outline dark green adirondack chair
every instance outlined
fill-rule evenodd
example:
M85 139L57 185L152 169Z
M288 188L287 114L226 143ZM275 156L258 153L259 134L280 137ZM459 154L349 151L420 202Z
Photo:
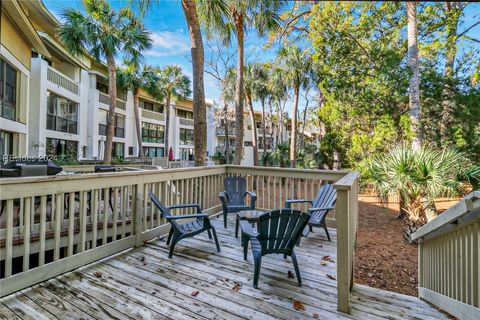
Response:
M332 184L327 184L321 187L317 195L313 201L301 199L302 200L287 200L285 203L285 208L291 208L291 205L297 203L309 203L313 206L307 210L311 214L311 218L308 224L310 229L304 231L303 235L308 237L308 231L312 232L314 227L323 227L326 233L328 240L331 241L330 237L326 223L326 218L329 211L335 208L335 204L337 197L337 193Z
M258 288L258 281L260 272L262 256L269 254L283 254L285 258L290 255L292 260L299 287L302 283L298 265L294 250L295 245L300 237L310 218L310 214L298 210L290 209L280 209L267 212L259 217L258 228L258 233L254 231L249 222L241 219L240 223L242 230L242 244L244 251L244 259L247 260L248 244L250 241L254 260L254 275L253 284L254 288Z
M214 228L211 224L207 213L202 213L200 206L197 204L188 204L176 205L168 207L164 206L156 196L156 195L150 192L149 196L154 205L156 206L171 225L170 232L167 239L167 245L170 244L169 257L171 259L173 252L175 246L180 240L194 236L207 230L210 239L212 239L212 232L218 253L220 251L220 247L216 233ZM180 215L176 216L171 215L170 210L178 209L181 208L197 208L197 214ZM179 219L186 219L188 218L196 218L195 220L185 223L180 223L176 221Z
M244 210L254 210L256 202L257 197L255 193L247 190L247 186L246 179L242 177L227 177L224 181L225 192L219 192L219 196L222 203L223 212L224 220L224 227L227 228L227 217L228 213L235 213ZM250 197L250 205L246 205L245 199L248 194Z

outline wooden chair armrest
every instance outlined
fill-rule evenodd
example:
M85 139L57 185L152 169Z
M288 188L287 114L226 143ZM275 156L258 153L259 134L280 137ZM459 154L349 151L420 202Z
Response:
M173 216L166 217L167 220L176 220L180 219L195 218L207 218L210 216L206 213L202 213L198 214L189 214L185 215Z
M254 231L254 230L250 224L247 220L240 220L239 222L243 234L245 234L251 238L256 238L258 235L258 233Z

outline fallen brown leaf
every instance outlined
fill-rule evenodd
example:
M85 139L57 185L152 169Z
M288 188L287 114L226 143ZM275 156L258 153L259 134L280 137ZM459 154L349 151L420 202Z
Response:
M192 290L191 296L196 297L199 293L199 291L197 290L193 291Z
M232 288L233 291L238 292L240 290L241 286L241 284L237 282L235 282L234 286Z
M300 302L301 301L293 300L293 305L294 309L298 311L301 310L305 310L305 306Z
M335 262L333 258L332 258L328 255L324 256L323 256L321 260L324 261L333 262L331 263Z
M289 277L287 278L294 278L294 275L292 271L288 270L287 276Z
M334 275L327 274L326 276L330 279L335 280L336 280L336 276Z
M313 318L315 319L319 319L320 318L318 313L313 313Z
M94 273L94 276L98 278L100 278L104 275L100 272L98 271Z
M320 266L326 266L327 264L327 262L323 261L322 260L320 264L322 265Z

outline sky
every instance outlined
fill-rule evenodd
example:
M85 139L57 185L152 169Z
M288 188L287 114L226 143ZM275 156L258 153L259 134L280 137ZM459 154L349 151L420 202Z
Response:
M147 64L155 66L163 66L169 64L173 64L181 66L189 77L192 78L192 68L190 56L190 43L187 26L183 13L180 0L163 0L152 8L147 14L144 22L146 27L151 33L151 37L153 41L153 46L151 50L145 54ZM248 32L246 36L245 49L245 53L246 57L249 62L260 61L265 61L273 59L278 48L274 47L269 49L264 48L265 39L260 38L253 32ZM81 0L43 0L45 5L55 16L59 17L63 8L70 7L81 9L82 7ZM205 73L205 94L206 98L220 101L220 92L218 82L211 76ZM474 16L477 15L477 20L480 12L480 3L475 3L467 6L465 18L465 26L469 25L474 22ZM467 34L475 38L480 39L480 26L476 26ZM126 4L126 0L113 0L109 2L115 8L119 8ZM210 52L205 45L205 59L209 58ZM304 99L300 99L299 105L299 109L303 110ZM259 108L259 104L255 104L255 109Z

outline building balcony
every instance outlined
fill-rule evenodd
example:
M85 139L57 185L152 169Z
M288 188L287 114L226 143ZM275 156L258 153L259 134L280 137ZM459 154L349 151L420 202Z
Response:
M216 130L216 135L219 136L225 136L225 128L223 127L217 127ZM236 134L236 130L235 127L231 126L229 126L228 130L229 136L234 136Z
M351 319L449 319L446 315L418 298L354 284L354 254L358 225L358 172L236 166L219 166L109 173L93 175L79 175L2 179L0 198L2 221L0 228L0 246L2 269L0 278L2 313L7 318L16 318L28 311L29 318L51 318L53 313L62 318L108 318L185 318L260 319L302 319L306 318ZM154 192L165 205L197 203L213 218L222 213L222 207L218 195L223 189L222 179L231 175L246 177L249 190L257 194L256 208L260 210L283 208L286 199L313 199L322 185L332 183L337 193L336 209L328 214L327 223L332 242L327 240L323 231L316 229L295 248L304 285L298 288L297 279L286 276L293 270L291 258L284 259L280 254L263 256L258 290L252 287L253 269L251 249L245 261L239 238L235 238L235 216L230 214L226 230L221 219L210 219L222 244L220 253L205 233L178 242L172 259L167 258L169 249L164 240L171 227L151 204L147 193ZM429 296L443 284L467 292L478 292L478 253L472 240L478 232L479 201L472 201L446 212L446 217L432 220L435 224L418 230L422 242L421 271L420 285L429 289ZM447 248L461 268L464 280L450 275L451 269L435 272L438 266L449 266L453 260L437 252L445 252L441 245L450 239L448 232L462 237L460 248L449 244ZM471 316L479 313L469 293L460 305ZM171 213L177 216L191 212L182 209ZM453 306L459 297L454 297L444 306ZM441 259L439 263L431 264L432 258ZM442 236L438 242L435 238L441 230ZM432 279L432 287L426 287ZM298 206L305 211L308 207Z
M108 106L110 105L110 97L109 95L99 91L99 102L104 104ZM115 100L117 101L116 107L120 109L125 110L126 106L126 102L120 99Z
M179 118L179 124L185 126L189 126L193 127L194 123L194 120L192 119L183 118Z
M79 83L70 78L54 68L50 66L47 66L47 80L51 83L68 91L76 95L79 95Z
M165 116L163 113L159 113L157 112L144 109L140 109L142 110L142 117L148 119L159 121L165 121Z

